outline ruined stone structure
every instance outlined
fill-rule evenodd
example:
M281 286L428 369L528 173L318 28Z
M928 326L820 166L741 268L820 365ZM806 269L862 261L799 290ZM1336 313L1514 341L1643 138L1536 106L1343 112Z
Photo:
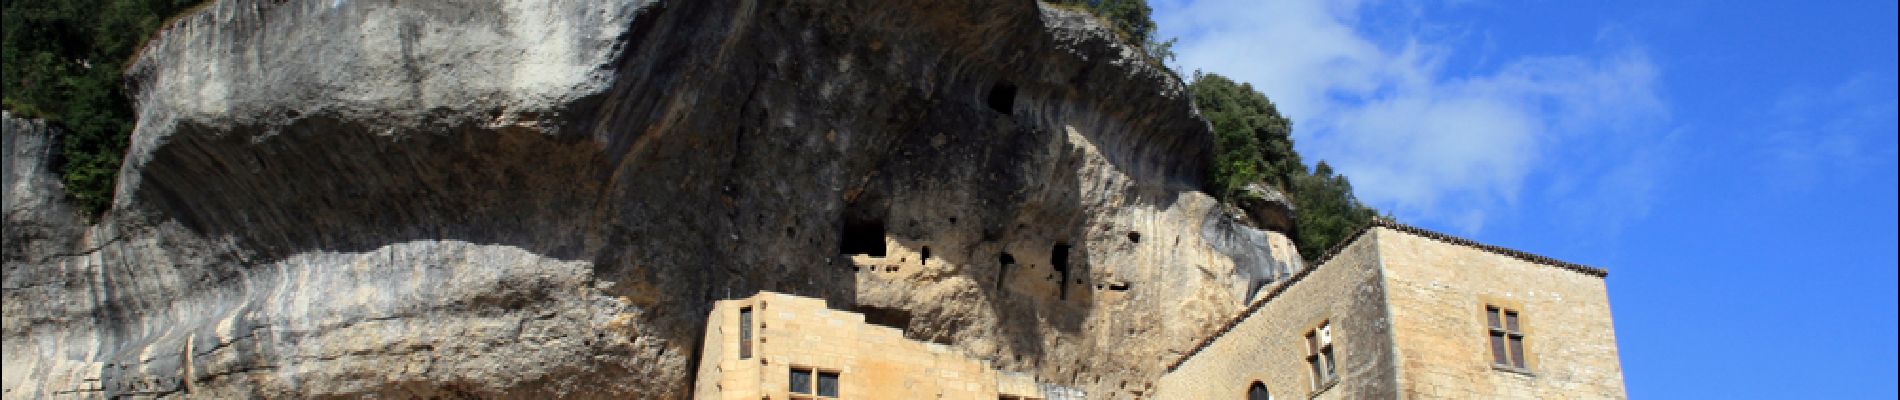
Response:
M1238 317L1170 365L1157 384L1157 399L1317 398L1324 399L1391 398L1625 398L1625 393L1604 282L1606 271L1478 243L1380 219L1310 268L1264 291Z
M948 345L908 340L899 328L869 324L863 314L829 309L824 300L771 292L761 292L745 299L717 301L708 317L695 388L696 399L815 399L838 398L883 399L998 399L1047 400L1081 399L1080 391L1037 382L1029 375L996 371L988 361L969 358Z

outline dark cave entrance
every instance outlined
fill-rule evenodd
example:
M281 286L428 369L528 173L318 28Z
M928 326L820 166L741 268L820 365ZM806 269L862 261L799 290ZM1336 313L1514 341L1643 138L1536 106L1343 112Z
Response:
M992 109L1000 113L1007 115L1013 114L1013 106L1018 88L1013 84L1005 81L995 83L990 90L987 96L986 103Z

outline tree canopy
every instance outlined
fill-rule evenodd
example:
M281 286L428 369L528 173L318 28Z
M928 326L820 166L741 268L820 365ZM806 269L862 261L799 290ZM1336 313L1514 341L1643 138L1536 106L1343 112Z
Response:
M1244 194L1240 189L1251 183L1264 183L1285 192L1294 204L1296 233L1293 238L1302 255L1309 258L1317 258L1375 216L1376 212L1353 196L1350 181L1322 161L1309 170L1293 147L1292 121L1282 115L1268 98L1249 84L1236 82L1221 75L1196 72L1188 88L1197 107L1212 126L1216 137L1216 154L1206 187L1217 197L1228 199Z
M4 107L24 117L41 118L65 130L60 156L55 160L68 194L89 214L99 212L110 203L118 171L135 122L130 100L123 86L122 70L129 58L167 19L203 2L199 0L0 0L1 19L0 58L6 67L0 70L0 89L4 90Z

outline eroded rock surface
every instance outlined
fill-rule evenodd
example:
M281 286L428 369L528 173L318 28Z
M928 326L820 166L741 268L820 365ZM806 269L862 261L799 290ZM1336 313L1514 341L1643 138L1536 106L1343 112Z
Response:
M1243 226L1197 188L1212 150L1211 136L1176 78L1153 66L1090 16L1026 1L644 2L576 1L229 1L184 18L149 44L131 70L140 118L112 211L90 226L63 206L44 146L57 136L38 124L6 117L5 397L157 395L687 398L700 329L711 300L767 289L816 297L902 325L916 339L947 343L1007 368L1108 398L1140 397L1166 364L1238 309L1250 286L1300 268L1284 236Z

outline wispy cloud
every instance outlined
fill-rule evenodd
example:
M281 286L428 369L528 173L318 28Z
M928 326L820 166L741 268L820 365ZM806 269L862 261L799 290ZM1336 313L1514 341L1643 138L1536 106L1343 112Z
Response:
M1429 19L1420 3L1313 0L1216 0L1158 6L1156 16L1165 36L1180 36L1178 68L1224 74L1256 85L1296 122L1296 143L1310 161L1323 159L1348 175L1364 200L1407 219L1445 225L1474 234L1495 214L1484 210L1515 207L1523 193L1547 182L1568 182L1569 190L1586 190L1624 180L1645 191L1655 179L1637 151L1670 117L1656 90L1660 72L1638 43L1610 27L1598 33L1598 49L1585 54L1523 55L1497 54L1487 35ZM1498 65L1481 71L1462 71L1446 67L1454 59L1461 65ZM1643 208L1618 203L1617 210L1640 210L1625 218L1639 217ZM1462 52L1455 47L1469 43L1478 50Z
M1776 100L1766 122L1767 134L1758 149L1762 163L1755 165L1768 182L1781 189L1805 189L1832 177L1849 176L1855 172L1875 168L1893 168L1895 153L1893 130L1896 123L1895 109L1900 106L1894 95L1895 81L1891 75L1861 73L1829 87L1799 86L1790 89Z

